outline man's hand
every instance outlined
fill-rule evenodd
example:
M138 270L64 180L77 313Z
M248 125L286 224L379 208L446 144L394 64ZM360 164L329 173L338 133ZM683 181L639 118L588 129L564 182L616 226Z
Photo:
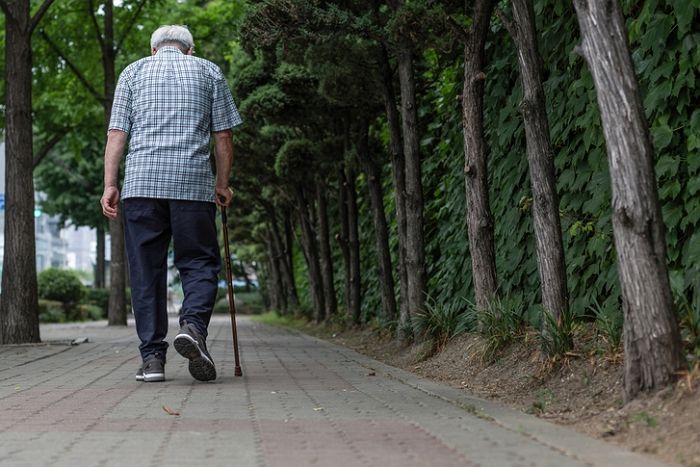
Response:
M104 215L110 219L116 219L118 214L118 208L119 200L120 196L119 191L116 187L112 186L107 186L104 190L103 195L101 199L102 210Z
M221 188L217 186L215 190L216 192L215 194L216 204L223 207L228 208L231 203L233 196L233 190L229 187Z

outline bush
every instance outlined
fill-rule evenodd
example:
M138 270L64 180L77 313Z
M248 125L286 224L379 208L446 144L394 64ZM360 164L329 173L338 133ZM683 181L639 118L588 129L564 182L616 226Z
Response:
M610 306L602 306L595 298L589 308L595 319L595 326L598 338L606 343L609 352L615 352L619 349L622 339L624 319L622 310L618 307Z
M415 320L415 324L418 332L423 335L433 340L436 345L438 350L444 347L451 338L473 329L475 325L472 313L468 313L467 310L471 305L465 300L456 300L447 306L440 306L429 296L426 302L424 311L416 315Z
M543 321L539 335L544 352L550 356L560 356L573 349L573 336L580 323L575 322L572 313L568 311L562 315L561 321L556 320L552 313L542 309Z
M525 307L524 303L511 297L501 298L496 297L489 302L486 308L482 309L474 306L469 311L475 316L471 319L477 324L479 331L487 340L487 348L485 354L486 360L491 360L496 357L499 351L505 347L517 336L522 333L525 326Z
M58 301L39 299L38 303L39 307L39 321L45 323L58 323L66 321L66 314L62 303Z
M81 304L95 306L100 308L105 315L107 311L108 307L109 299L109 290L102 288L88 288L84 297Z
M106 309L101 308L100 306L87 304L83 304L78 306L79 312L79 317L83 320L90 320L94 321L99 320L106 319L107 316Z
M41 272L38 276L38 288L39 298L47 300L59 301L65 304L75 304L79 302L83 296L85 289L76 273L72 271L51 268Z

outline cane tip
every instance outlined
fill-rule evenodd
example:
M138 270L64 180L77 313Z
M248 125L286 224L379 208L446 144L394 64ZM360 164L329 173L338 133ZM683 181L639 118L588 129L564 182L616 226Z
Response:
M235 376L242 376L242 372L240 367L236 367L234 372Z

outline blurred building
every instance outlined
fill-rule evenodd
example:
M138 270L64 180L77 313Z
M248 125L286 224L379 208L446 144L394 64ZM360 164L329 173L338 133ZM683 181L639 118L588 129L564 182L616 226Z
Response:
M66 267L70 269L93 272L96 262L96 230L88 227L80 227L68 226L61 231L61 236L66 243Z
M41 198L45 195L36 192L35 197L35 203L37 207L34 212L35 222L36 248L36 259L37 273L50 267L67 267L67 242L61 235L58 220L54 217L45 215L39 207ZM4 254L5 206L5 143L0 141L0 274L2 270Z

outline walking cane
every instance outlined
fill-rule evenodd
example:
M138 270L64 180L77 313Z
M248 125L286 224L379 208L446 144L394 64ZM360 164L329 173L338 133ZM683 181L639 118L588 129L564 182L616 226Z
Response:
M235 300L232 281L232 272L229 248L226 208L221 205L221 213L223 229L225 256L225 261L227 278L229 309L231 317L231 321L235 363L235 376L242 376L242 372L239 359L238 342L237 337Z

